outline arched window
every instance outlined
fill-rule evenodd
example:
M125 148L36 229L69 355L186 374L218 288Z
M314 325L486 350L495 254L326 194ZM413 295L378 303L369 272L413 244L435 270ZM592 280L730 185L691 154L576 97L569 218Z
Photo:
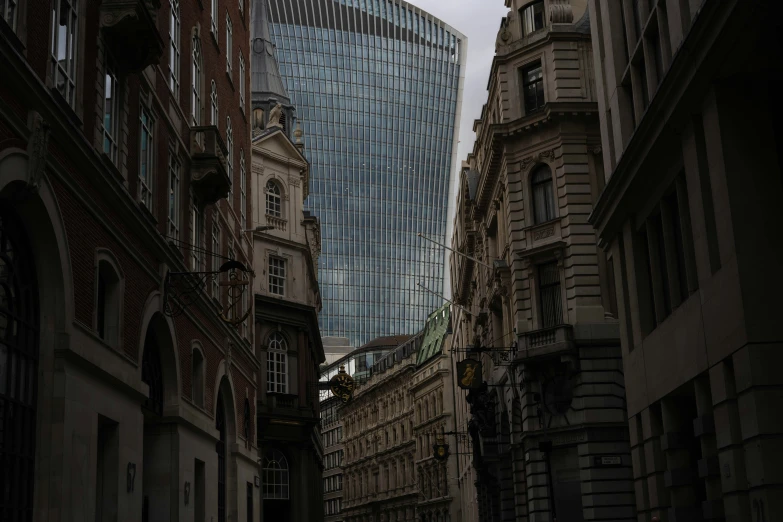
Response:
M196 348L194 348L192 354L192 375L191 379L192 387L192 399L195 404L200 407L204 407L204 359L202 353Z
M109 345L116 347L120 339L121 295L121 280L112 264L106 260L98 261L96 284L95 316L96 324L96 334Z
M286 340L278 331L269 338L267 350L267 393L287 393L287 367L288 349Z
M271 449L265 454L263 464L263 491L264 499L276 499L287 500L289 497L289 468L287 460L283 453L275 449Z
M180 58L180 31L181 29L179 0L170 0L170 30L169 34L170 38L169 80L169 86L176 99L179 99L179 80Z
M191 108L191 113L192 125L197 126L201 125L201 116L202 92L201 88L202 82L202 57L201 53L200 42L198 38L194 36L192 44L192 82L191 89L192 93Z
M553 182L551 169L546 165L540 165L533 173L531 179L533 203L534 223L539 224L555 219L555 205L553 193Z
M281 193L278 184L271 180L269 180L266 185L266 214L270 216L279 218L282 216Z

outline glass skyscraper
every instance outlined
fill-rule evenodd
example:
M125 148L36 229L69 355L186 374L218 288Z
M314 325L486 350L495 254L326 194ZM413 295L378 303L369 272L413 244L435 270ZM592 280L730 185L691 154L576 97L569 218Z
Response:
M466 49L466 37L422 10L401 0L268 0L270 32L282 78L304 134L305 153L311 163L311 188L306 207L321 220L322 252L319 262L319 281L322 294L321 335L346 337L357 347L377 337L415 332L443 299L418 287L417 283L440 294L444 285L444 250L416 236L419 232L441 243L446 243L447 207L451 175L455 170L457 141Z

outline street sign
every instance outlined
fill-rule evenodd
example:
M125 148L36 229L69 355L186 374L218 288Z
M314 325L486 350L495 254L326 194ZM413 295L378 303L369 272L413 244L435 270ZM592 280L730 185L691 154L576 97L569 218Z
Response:
M606 455L604 456L594 456L594 462L595 466L604 467L609 467L622 466L622 457L618 455Z

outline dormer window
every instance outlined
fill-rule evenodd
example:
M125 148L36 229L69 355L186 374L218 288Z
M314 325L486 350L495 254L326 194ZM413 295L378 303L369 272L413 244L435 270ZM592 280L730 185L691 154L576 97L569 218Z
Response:
M543 29L545 24L544 3L542 0L525 5L520 11L520 17L522 25L522 33L524 37L536 31Z

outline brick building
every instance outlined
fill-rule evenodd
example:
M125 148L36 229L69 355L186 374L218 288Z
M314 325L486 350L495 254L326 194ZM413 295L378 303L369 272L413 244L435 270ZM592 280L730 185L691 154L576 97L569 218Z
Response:
M246 178L249 171L249 5L245 1L193 0L129 3L118 0L33 2L28 0L3 5L0 19L0 520L248 520L257 515L256 374L259 368L252 340L252 321L243 320L253 302L230 292L228 271L219 277L169 277L179 283L200 282L187 294L186 308L169 299L173 285L167 275L215 271L230 259L252 266L252 243L245 233L250 188Z
M783 244L780 232L783 211L781 99L776 87L783 75L780 4L772 1L706 1L590 0L597 88L606 186L590 219L613 267L620 321L638 520L680 521L684 520L783 521L783 476L779 463L783 450L781 349L780 318L783 311L776 292L783 287Z

